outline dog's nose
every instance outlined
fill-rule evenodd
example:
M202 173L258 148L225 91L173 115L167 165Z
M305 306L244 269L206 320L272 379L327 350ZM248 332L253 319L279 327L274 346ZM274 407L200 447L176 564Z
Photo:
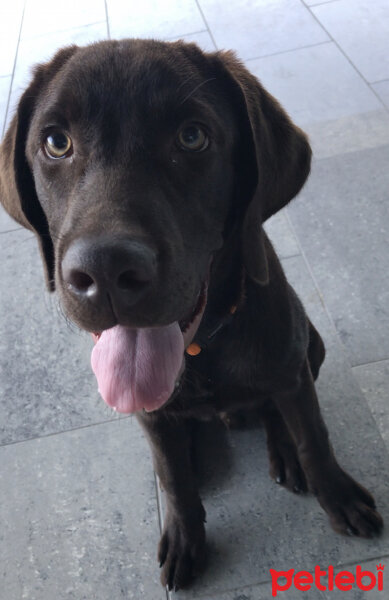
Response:
M122 236L111 237L105 236L90 238L79 238L72 243L67 250L62 261L62 274L65 285L73 295L95 302L106 301L108 294L113 303L126 306L133 305L141 298L155 277L157 264L155 251L148 245L143 242Z

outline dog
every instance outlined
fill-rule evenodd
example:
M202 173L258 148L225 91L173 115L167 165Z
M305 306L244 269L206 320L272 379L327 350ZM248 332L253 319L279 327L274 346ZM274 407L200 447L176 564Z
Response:
M0 199L10 216L37 235L50 291L56 289L66 313L75 324L94 335L92 364L103 399L118 412L135 413L150 442L155 468L166 494L166 516L158 551L162 584L173 590L187 586L203 567L205 543L205 516L191 462L191 419L233 418L241 411L259 410L266 430L271 476L292 491L313 491L337 532L369 537L379 533L384 525L370 493L345 473L336 461L320 411L314 384L325 356L324 343L289 284L262 224L298 194L310 172L311 151L306 135L295 126L279 104L231 52L204 53L194 44L148 40L103 41L83 48L72 46L59 50L50 62L37 66L0 148Z

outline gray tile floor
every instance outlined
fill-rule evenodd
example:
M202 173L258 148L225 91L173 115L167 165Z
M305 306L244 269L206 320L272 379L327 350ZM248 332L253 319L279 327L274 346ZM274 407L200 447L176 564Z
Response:
M15 0L0 5L0 133L9 121L33 63L47 59L61 45L119 37L142 36L195 41L206 50L233 48L310 136L315 155L311 178L295 203L266 225L290 278L327 343L328 354L317 388L339 461L375 493L379 508L389 524L389 341L389 207L389 6L387 0L245 0L171 0L132 2L117 0L80 0L61 3L44 0ZM65 323L55 298L46 295L36 241L0 212L0 512L2 525L0 534L1 600L166 599L166 592L160 587L155 556L163 502L155 480L146 443L133 418L116 418L100 401L89 365L90 339ZM261 430L228 433L219 428L204 428L202 442L208 453L202 494L208 514L209 568L191 591L178 593L176 597L215 600L259 600L271 598L269 569L312 569L314 565L354 568L357 563L374 571L379 561L389 564L389 534L374 542L343 538L330 531L326 518L312 497L298 498L275 486L268 477L264 435ZM384 596L375 590L368 592L309 591L310 599L376 599ZM303 594L289 590L278 597L295 600ZM389 592L389 577L385 573L384 588Z

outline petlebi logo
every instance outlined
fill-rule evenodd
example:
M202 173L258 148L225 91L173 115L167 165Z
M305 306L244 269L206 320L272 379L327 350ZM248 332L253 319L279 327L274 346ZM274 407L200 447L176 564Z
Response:
M285 571L270 570L272 586L272 596L275 597L280 593L294 588L300 591L308 591L314 588L320 591L331 591L335 590L346 591L357 589L367 592L373 590L383 591L384 582L383 576L385 565L379 563L376 567L376 572L365 570L359 565L356 566L355 572L347 570L343 570L335 574L334 567L330 565L327 570L323 569L318 565L316 565L313 573L306 571L301 571L295 572L295 568Z

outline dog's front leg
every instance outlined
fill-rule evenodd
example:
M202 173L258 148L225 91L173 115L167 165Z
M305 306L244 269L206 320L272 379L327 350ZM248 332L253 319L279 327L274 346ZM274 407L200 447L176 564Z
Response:
M377 534L382 530L383 522L381 517L375 509L375 502L369 492L354 480L341 468L337 462L329 441L327 429L321 415L313 380L309 366L306 360L297 383L294 389L276 394L273 399L285 422L296 445L300 462L306 476L309 487L317 497L320 504L328 514L333 527L337 532L369 537Z
M155 470L159 477L166 495L166 510L163 533L159 544L158 557L162 569L161 574L161 582L171 590L185 587L203 566L205 546L205 512L197 488L191 462L191 436L189 422L181 419L168 418L162 413L137 413L138 419L148 438L152 451Z

